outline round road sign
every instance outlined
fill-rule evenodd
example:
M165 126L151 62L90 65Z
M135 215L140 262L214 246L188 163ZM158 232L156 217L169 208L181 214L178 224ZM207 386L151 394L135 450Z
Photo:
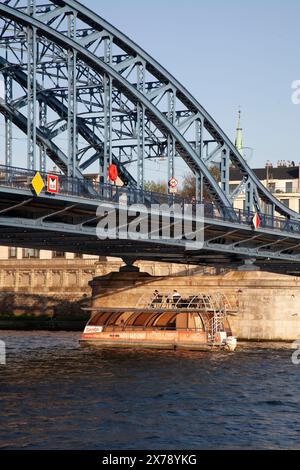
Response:
M178 184L178 181L174 178L172 178L169 183L169 187L172 188L177 188Z

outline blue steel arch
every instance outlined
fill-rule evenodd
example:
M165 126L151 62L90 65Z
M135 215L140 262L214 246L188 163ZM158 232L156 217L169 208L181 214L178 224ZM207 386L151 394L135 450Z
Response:
M163 132L167 131L174 135L180 146L176 147L186 159L190 158L189 166L196 172L203 174L207 182L208 188L213 195L216 203L225 207L230 207L230 202L213 177L203 162L198 157L196 153L181 135L179 131L170 123L144 95L129 83L109 65L103 62L73 40L56 31L35 19L19 11L4 5L0 5L0 12L6 15L13 20L17 20L25 26L35 27L40 34L47 37L57 43L64 48L69 48L76 51L81 58L95 69L110 75L122 90L125 95L134 103L141 102L148 111L151 121L155 123Z
M78 56L93 68L103 74L107 74L132 102L136 104L141 104L150 120L164 133L172 136L176 143L176 150L188 164L191 169L197 174L199 178L203 176L206 184L216 203L224 207L230 206L232 202L229 197L229 161L233 162L241 171L250 197L250 203L255 205L257 210L260 210L259 198L285 217L296 219L300 216L289 209L272 195L261 183L236 149L230 140L207 112L187 90L159 64L137 45L115 28L90 10L75 1L67 0L52 0L47 8L41 12L40 17L46 19L44 24L39 21L39 11L36 16L28 16L24 11L9 7L9 0L4 5L0 5L0 12L5 16L28 27L34 27L42 35L47 37L66 49L75 51ZM130 83L121 73L128 68L128 64L142 64L147 71L157 78L161 84L162 91L171 90L177 100L181 102L191 114L188 118L193 123L198 122L215 140L218 145L217 149L222 155L222 189L211 175L202 155L202 147L199 152L186 140L173 120L168 119L151 100L151 95ZM111 43L115 44L130 56L115 67L99 58L87 48L102 36L110 38ZM89 26L90 30L82 37L85 47L81 45L76 33L72 37L68 37L62 32L56 31L51 26L55 19L65 14L72 15ZM204 143L200 136L200 144ZM52 8L54 4L58 10Z
M67 157L53 142L48 139L40 129L37 129L37 143L46 147L48 153L51 158L63 172L66 172L67 164ZM26 134L27 126L27 121L25 117L20 113L11 107L4 103L4 101L0 99L0 113L6 116L9 116L12 122L21 130ZM81 172L76 173L76 177L82 177Z
M57 145L47 138L47 136L41 129L37 127L37 144L41 144L47 149L47 153L55 164L65 173L67 172L67 156L59 149ZM27 119L20 113L12 107L0 100L0 112L6 116L10 116L13 123L26 134L27 124ZM88 142L92 143L95 147L100 149L98 154L92 158L101 158L103 151L103 143L82 121L78 127L78 131ZM46 92L41 86L38 87L39 95L39 99L43 99L47 101L47 105L51 107L55 111L62 117L67 116L67 108L54 96L49 95L45 96ZM126 186L132 187L136 187L136 181L124 166L114 157L113 162L118 166L119 174ZM10 76L19 84L24 87L26 86L28 78L25 73L17 69L13 69L10 73ZM4 73L9 67L9 62L2 57L0 57L0 72ZM76 170L75 176L79 178L83 178L82 169L83 171L86 163L82 163Z

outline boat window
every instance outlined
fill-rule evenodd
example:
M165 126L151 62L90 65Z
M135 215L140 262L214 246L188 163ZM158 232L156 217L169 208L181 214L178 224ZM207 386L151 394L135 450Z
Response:
M133 312L129 312L128 311L123 313L116 319L115 324L116 326L120 326L124 327L125 324L127 324L128 319L132 316Z
M103 312L96 315L90 320L89 325L90 326L103 326L112 314L113 313L103 313Z
M165 313L160 316L155 323L154 326L159 327L169 327L175 322L174 319L175 317L174 312L170 312L172 313Z
M133 323L133 326L145 326L146 323L152 315L153 314L148 312L146 313L141 313L136 319Z

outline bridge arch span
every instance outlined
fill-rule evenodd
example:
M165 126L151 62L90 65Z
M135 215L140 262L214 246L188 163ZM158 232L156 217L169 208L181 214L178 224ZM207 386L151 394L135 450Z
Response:
M76 112L73 98L77 96L76 79L76 68L80 61L101 76L104 93L103 111L104 141L103 174L112 158L112 137L113 107L116 103L114 88L121 94L122 98L118 97L120 109L124 103L124 96L134 107L131 111L118 116L121 122L127 119L134 131L129 139L123 139L126 133L119 133L119 141L114 141L120 164L128 149L135 154L137 163L136 178L138 187L143 188L145 159L153 157L153 148L159 152L162 148L168 160L168 177L174 176L175 159L178 154L197 177L198 196L200 197L204 186L208 189L215 204L221 207L231 206L233 202L229 190L229 171L231 162L240 169L243 177L239 191L245 190L248 210L263 211L262 202L274 215L275 211L288 218L296 219L300 216L289 209L272 195L261 183L225 134L208 113L180 83L142 49L114 27L79 3L71 0L53 0L45 5L40 2L21 1L13 2L8 0L0 6L1 17L9 19L1 38L5 38L8 27L13 22L15 29L27 34L28 52L35 50L31 38L36 34L43 47L51 47L44 42L44 37L57 47L56 54L60 59L65 53L68 69L74 77L68 84L68 107L69 147L71 151L68 156L71 161L68 166L74 173L77 166L74 156L78 154L76 147ZM217 155L220 159L221 173L221 188L208 169L210 163ZM34 59L29 54L28 70L36 74L37 60L33 53Z

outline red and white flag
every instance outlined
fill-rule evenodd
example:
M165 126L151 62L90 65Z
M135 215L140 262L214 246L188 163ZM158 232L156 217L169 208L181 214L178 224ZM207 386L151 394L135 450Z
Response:
M260 228L261 224L261 220L258 214L256 213L252 220L254 228L256 229L254 230L258 230Z

